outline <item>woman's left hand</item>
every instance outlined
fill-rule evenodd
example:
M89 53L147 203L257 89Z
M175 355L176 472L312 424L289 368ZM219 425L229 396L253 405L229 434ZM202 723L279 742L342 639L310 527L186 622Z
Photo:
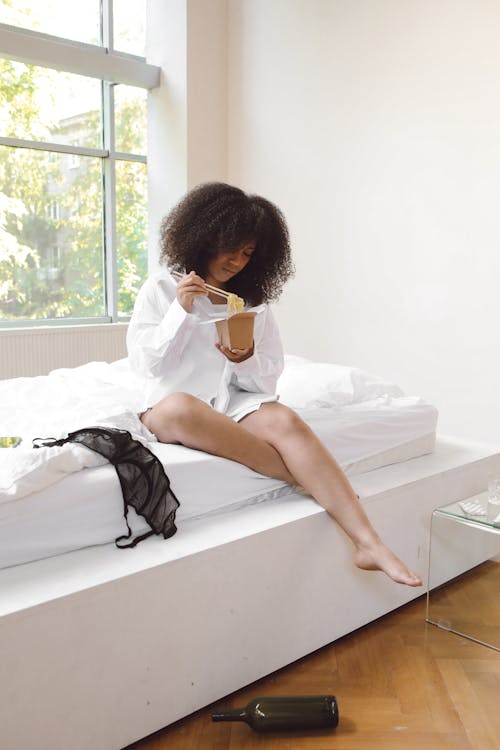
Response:
M226 347L219 343L214 344L224 356L230 361L234 363L239 363L244 361L248 359L253 355L254 351L254 347L246 349L230 349Z

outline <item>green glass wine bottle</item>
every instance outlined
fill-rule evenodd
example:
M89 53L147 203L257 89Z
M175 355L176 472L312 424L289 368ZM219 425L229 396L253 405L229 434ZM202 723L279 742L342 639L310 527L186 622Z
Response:
M257 732L262 732L282 730L296 730L330 728L336 728L339 718L338 705L334 695L305 695L303 696L284 696L258 697L249 702L244 708L212 713L212 721L241 721L246 723Z

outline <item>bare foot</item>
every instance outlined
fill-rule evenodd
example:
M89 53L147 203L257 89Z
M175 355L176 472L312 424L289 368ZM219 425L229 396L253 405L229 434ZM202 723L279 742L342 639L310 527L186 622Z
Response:
M359 547L355 556L355 564L360 568L366 570L379 570L383 572L395 582L415 587L422 586L422 581L416 574L409 570L403 562L387 547L382 542L378 542L370 546Z

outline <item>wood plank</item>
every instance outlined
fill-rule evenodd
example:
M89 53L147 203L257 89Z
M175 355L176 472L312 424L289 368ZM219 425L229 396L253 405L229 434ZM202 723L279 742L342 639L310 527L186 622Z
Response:
M426 599L423 595L417 600L232 695L130 747L137 750L323 750L334 747L338 750L414 750L497 750L500 733L500 712L497 705L500 692L500 653L425 622ZM280 733L276 735L258 735L245 725L236 723L213 723L209 715L214 708L241 706L257 695L308 694L334 693L340 705L340 722L337 730L312 733ZM498 579L497 566L487 565L465 578L459 600L467 602L467 589L478 581L485 610L491 605L490 594L497 589ZM449 597L462 585L458 579L450 588Z
M446 687L462 723L473 750L498 750L498 737L495 733L494 728L490 722L490 718L484 709L460 662L460 659L439 659L438 666L443 676Z

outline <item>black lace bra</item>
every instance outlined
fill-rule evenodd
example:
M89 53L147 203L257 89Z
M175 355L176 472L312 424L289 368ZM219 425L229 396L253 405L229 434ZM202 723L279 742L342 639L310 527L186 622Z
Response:
M115 542L119 548L134 548L139 542L153 534L160 534L167 539L176 533L175 516L179 503L170 486L170 481L157 457L141 443L133 438L128 431L115 428L96 427L85 428L69 433L67 437L57 440L52 438L46 439L37 438L33 443L33 448L59 446L69 442L79 443L102 455L115 467L121 486L124 503L124 516L129 534L118 537ZM128 513L129 505L145 519L151 528L149 532L132 539L132 533L128 521Z

